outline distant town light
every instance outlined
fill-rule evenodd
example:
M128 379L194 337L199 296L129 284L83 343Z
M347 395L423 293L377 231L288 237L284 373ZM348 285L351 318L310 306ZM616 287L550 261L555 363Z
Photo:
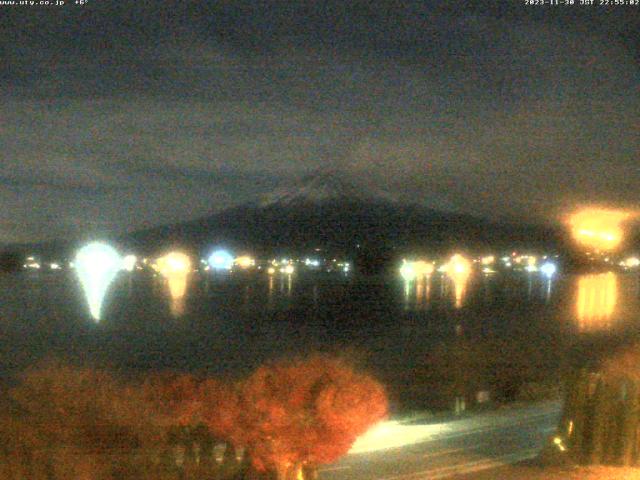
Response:
M450 259L447 265L447 275L450 277L454 284L455 290L455 304L456 308L460 308L462 305L462 300L466 291L466 287L468 279L471 274L471 263L467 258L460 254L455 254Z
M321 264L320 263L318 260L314 259L306 258L304 264L305 262L305 265L313 267L317 267Z
M174 251L156 260L157 271L167 280L171 302L171 312L175 315L181 315L184 310L184 300L186 293L188 276L191 273L192 265L191 259L184 252Z
M550 278L555 274L557 270L557 266L553 263L549 262L545 262L540 268L540 271L548 278Z
M428 277L433 274L435 268L433 263L429 263L422 260L417 261L413 262L413 267L416 277Z
M108 288L122 266L122 259L115 249L108 245L96 242L88 245L80 249L77 254L75 260L76 271L84 291L90 310L92 317L98 322L101 317L102 304Z
M276 274L275 273L276 271L274 267L270 267L267 269L267 273L270 275Z
M61 268L60 264L54 262L50 264L50 269L53 270L60 270Z
M228 251L220 249L215 251L209 256L208 261L210 267L216 270L230 270L233 266L234 262L234 258Z
M416 277L416 273L415 271L413 262L407 262L403 260L403 264L400 269L400 273L404 280L407 281L411 281L415 279Z
M493 264L495 261L495 257L492 255L488 255L490 256L485 256L481 258L481 264L486 266L489 265Z
M255 266L255 259L247 255L237 257L234 262L235 264L236 265L243 269L247 269Z
M126 255L123 259L123 269L129 272L131 272L135 269L137 262L137 257L132 254L128 254L130 255Z

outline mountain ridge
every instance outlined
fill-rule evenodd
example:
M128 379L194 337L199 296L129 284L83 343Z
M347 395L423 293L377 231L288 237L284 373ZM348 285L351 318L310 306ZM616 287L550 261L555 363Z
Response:
M559 235L554 228L496 222L466 214L439 211L416 203L402 203L389 194L334 170L322 170L302 178L297 182L276 188L270 193L255 200L195 219L175 224L152 227L125 234L107 236L130 250L151 255L160 250L182 246L199 250L209 249L214 245L225 245L236 248L257 251L294 251L320 247L345 252L353 251L356 245L364 245L373 249L390 248L451 250L463 248L472 249L534 247L538 245L554 246ZM79 239L67 239L67 249L77 245ZM49 242L56 249L61 242Z

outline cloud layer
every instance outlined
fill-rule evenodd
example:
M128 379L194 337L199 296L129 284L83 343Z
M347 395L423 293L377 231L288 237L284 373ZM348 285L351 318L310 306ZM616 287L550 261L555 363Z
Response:
M640 57L628 34L637 24L633 15L599 18L593 14L562 23L547 15L509 9L442 10L422 8L430 2L407 3L403 9L385 9L386 1L367 13L328 2L328 12L303 1L298 8L265 10L248 0L189 15L176 4L176 19L153 10L86 10L82 23L70 10L53 23L42 15L12 26L15 41L3 45L0 180L0 242L27 241L92 232L121 231L193 218L252 199L321 167L337 168L408 200L438 208L491 216L512 215L528 220L554 219L566 206L584 201L637 206L636 186L640 183ZM30 30L49 40L44 44L24 33Z

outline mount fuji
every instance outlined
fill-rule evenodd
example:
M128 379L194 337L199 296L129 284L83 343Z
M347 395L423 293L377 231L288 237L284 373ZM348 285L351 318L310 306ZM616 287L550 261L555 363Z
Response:
M268 194L262 195L258 202L259 207L268 207L273 206L286 207L305 204L320 204L328 202L342 202L351 203L355 202L368 203L377 203L382 202L397 203L397 199L389 194L364 183L337 170L320 170L304 177L293 185L277 188Z
M545 227L498 223L468 215L439 211L420 205L401 202L389 193L380 191L340 172L327 170L317 172L289 185L277 188L253 201L193 221L146 230L129 235L123 241L145 250L162 248L179 243L203 250L217 244L259 252L304 251L318 247L332 251L353 252L357 245L375 249L426 248L445 251L454 248L510 248L520 246L553 245L557 232Z

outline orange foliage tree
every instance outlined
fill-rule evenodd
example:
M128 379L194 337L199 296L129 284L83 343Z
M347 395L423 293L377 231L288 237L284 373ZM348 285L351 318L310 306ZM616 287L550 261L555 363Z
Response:
M247 449L254 467L258 470L271 470L276 472L279 479L297 478L302 467L332 462L347 452L358 436L386 416L388 407L386 395L383 387L371 377L357 372L343 361L319 355L308 358L277 362L260 368L239 387L238 424L241 440Z
M238 392L234 385L229 384L212 379L207 379L200 384L198 391L199 405L200 409L199 413L199 417L207 426L210 430L212 434L219 438L230 442L235 446L240 446L242 442L243 437L238 425L239 409L239 403Z
M177 425L184 426L194 423L201 407L199 396L199 382L190 374L155 373L146 377L142 385L142 393L143 397L162 424L166 426L172 426Z

